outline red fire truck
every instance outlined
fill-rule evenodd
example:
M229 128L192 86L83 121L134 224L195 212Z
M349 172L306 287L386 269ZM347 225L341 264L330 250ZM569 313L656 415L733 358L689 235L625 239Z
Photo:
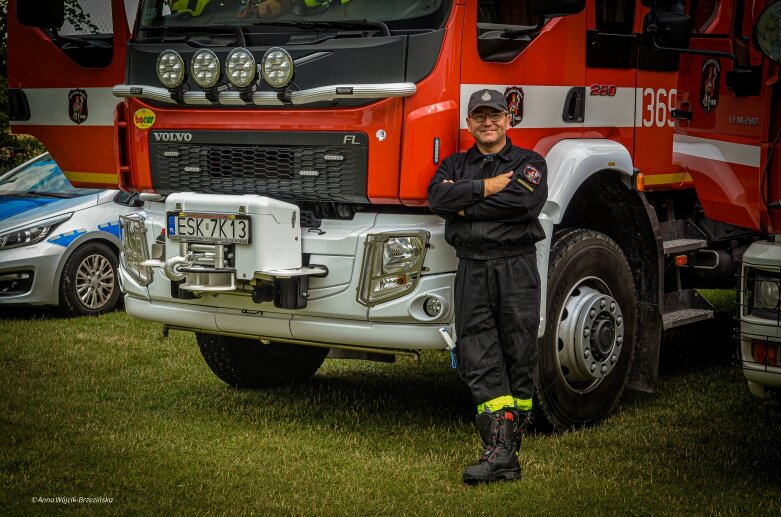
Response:
M547 157L550 195L540 219L547 236L537 247L545 301L540 315L537 408L555 427L566 428L598 422L614 409L625 388L653 391L657 384L659 344L663 330L712 317L712 308L694 289L734 287L740 258L781 223L779 165L771 161L780 129L778 2L740 0L401 0L141 0L128 19L124 0L113 0L107 29L81 35L63 29L63 1L13 2L9 6L9 78L13 129L40 138L76 185L117 185L142 194L145 210L124 220L121 278L129 314L195 333L204 359L217 376L234 386L255 387L309 378L331 349L350 357L377 358L452 347L454 252L443 240L444 223L426 208L426 186L443 157L472 144L465 122L466 99L486 86L506 92L511 112L510 139ZM776 372L781 259L766 267L767 255L779 257L774 241L763 240L756 260L742 267L742 315L772 319L772 334L753 327L744 345L746 367Z

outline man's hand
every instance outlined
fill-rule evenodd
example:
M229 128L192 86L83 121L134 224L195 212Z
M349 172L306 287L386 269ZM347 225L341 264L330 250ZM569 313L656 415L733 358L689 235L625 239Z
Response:
M494 177L483 180L483 185L484 199L503 190L511 180L514 171L509 171Z

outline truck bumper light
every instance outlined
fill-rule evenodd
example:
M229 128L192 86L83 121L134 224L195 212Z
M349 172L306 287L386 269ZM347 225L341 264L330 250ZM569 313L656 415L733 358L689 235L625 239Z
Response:
M428 297L424 303L424 311L428 316L433 317L437 317L441 314L443 306L441 299L434 297Z
M363 262L357 300L363 305L371 306L400 297L414 290L420 277L430 236L429 232L421 230L414 232L395 232L370 235L366 238Z
M779 354L777 343L766 342L762 341L752 341L752 357L757 364L767 366L779 366L778 360Z
M122 266L131 277L142 286L148 286L152 281L152 269L141 264L150 258L146 237L145 217L138 213L125 216L120 216L122 228L122 245L121 262Z

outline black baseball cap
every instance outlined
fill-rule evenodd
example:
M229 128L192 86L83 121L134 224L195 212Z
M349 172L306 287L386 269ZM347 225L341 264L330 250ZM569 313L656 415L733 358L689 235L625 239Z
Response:
M503 112L509 111L506 99L502 93L496 90L490 89L483 89L475 92L470 96L468 107L468 114L481 107L490 107Z

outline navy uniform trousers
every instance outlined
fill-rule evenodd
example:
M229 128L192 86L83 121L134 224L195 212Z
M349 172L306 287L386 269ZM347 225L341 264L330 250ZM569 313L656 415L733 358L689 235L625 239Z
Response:
M487 408L492 411L508 405L507 395L512 397L515 406L526 411L531 409L534 386L534 372L537 356L537 333L540 311L540 282L535 252L512 257L492 259L460 259L455 282L455 321L457 336L456 358L459 376L467 383L480 413Z

